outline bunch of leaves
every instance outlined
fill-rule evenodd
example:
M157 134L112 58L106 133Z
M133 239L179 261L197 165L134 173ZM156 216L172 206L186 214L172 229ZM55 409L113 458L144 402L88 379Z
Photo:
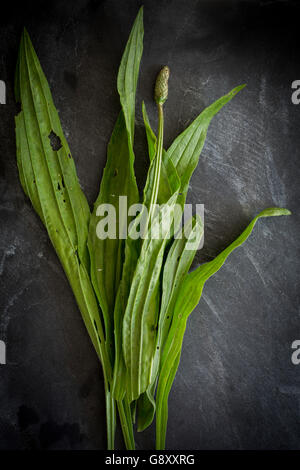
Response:
M247 239L259 218L289 214L289 210L277 208L266 209L254 218L238 239L213 260L189 272L195 253L188 245L191 240L199 242L203 234L203 225L200 217L191 218L184 228L184 237L174 238L175 204L184 205L191 177L197 165L211 120L244 86L237 87L205 109L175 140L167 150L163 149L163 119L160 120L158 140L151 129L144 102L143 113L150 163L143 195L143 205L150 210L146 236L142 240L129 236L125 239L118 234L126 234L130 223L131 232L137 227L143 214L128 219L126 213L118 210L119 196L126 196L129 206L140 202L134 170L135 97L143 45L143 11L141 7L133 26L120 65L117 82L121 109L108 145L107 158L98 196L92 214L80 187L73 159L62 129L47 81L26 30L22 34L16 72L15 89L16 100L21 103L21 111L16 117L17 164L21 183L25 192L45 226L71 286L83 319L103 369L106 401L108 449L114 449L117 409L127 449L135 449L133 426L137 415L138 430L142 431L151 424L156 411L156 448L163 449L165 445L168 411L168 398L179 364L183 338L188 317L200 300L204 284L223 264L230 253ZM98 238L95 230L100 217L96 209L103 203L115 206L117 219L116 238ZM162 236L155 238L150 236L165 219ZM151 207L158 201L160 209L152 214Z

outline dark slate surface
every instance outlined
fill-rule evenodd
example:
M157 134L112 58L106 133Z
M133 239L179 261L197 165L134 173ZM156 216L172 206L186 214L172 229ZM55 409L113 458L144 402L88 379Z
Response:
M197 262L210 259L234 239L258 211L269 206L286 206L294 212L292 217L261 221L245 246L232 255L220 272L207 283L201 303L191 317L188 325L180 367L171 396L167 447L173 449L300 449L300 367L291 363L291 342L300 338L299 294L299 200L300 108L291 103L291 82L299 78L298 20L300 11L295 2L212 2L175 0L166 2L145 0L145 44L138 94L138 108L145 99L152 122L156 122L152 93L154 77L161 65L167 64L171 67L170 95L166 108L166 145L170 142L203 108L238 84L247 83L248 87L215 118L209 130L204 150L192 180L189 201L206 204L205 248L197 255ZM99 449L105 447L105 413L102 374L68 284L41 223L21 190L15 161L13 78L18 43L23 24L27 26L48 79L75 159L81 183L91 205L95 199L106 158L106 146L119 110L116 76L121 55L140 2L82 0L75 2L25 2L17 8L13 1L0 19L0 78L7 84L7 105L0 105L1 202L0 253L1 295L0 338L7 342L7 364L0 366L0 449ZM143 183L147 159L140 111L137 116L137 172L139 181ZM139 448L154 448L154 426L137 438ZM123 445L119 434L118 447Z

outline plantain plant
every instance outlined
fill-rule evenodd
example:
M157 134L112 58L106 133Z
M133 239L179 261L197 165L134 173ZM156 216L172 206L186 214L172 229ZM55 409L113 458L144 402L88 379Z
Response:
M101 204L110 204L118 210L119 197L126 196L129 205L138 204L140 199L134 171L135 96L143 47L143 9L141 8L133 25L120 65L117 82L121 109L108 145L107 158L98 196L92 212L80 187L73 158L63 132L47 81L26 30L22 34L16 71L15 88L16 100L21 103L21 112L15 117L16 131L17 159L20 181L25 192L42 221L70 283L84 322L103 369L106 403L108 449L114 449L116 422L118 413L126 447L133 450L135 446L133 427L137 418L137 431L143 431L151 424L156 412L156 449L164 449L168 415L168 398L179 364L183 338L188 317L200 300L204 284L223 264L230 253L248 238L259 218L291 214L287 209L271 208L261 211L235 241L213 260L189 272L196 250L188 248L190 240L199 243L204 231L201 217L193 217L185 225L182 238L174 237L179 226L175 211L176 205L184 206L191 176L197 165L211 120L244 86L238 86L205 109L175 140L166 151L163 147L164 113L163 107L168 95L169 68L164 66L157 78L154 95L158 111L158 138L151 128L144 102L142 108L149 153L149 169L142 199L144 207L139 214L128 219L126 214L117 210L116 238L99 238L97 234L98 208ZM132 236L142 220L146 220L143 235L140 239ZM160 237L152 237L162 225ZM120 235L129 232L127 238Z

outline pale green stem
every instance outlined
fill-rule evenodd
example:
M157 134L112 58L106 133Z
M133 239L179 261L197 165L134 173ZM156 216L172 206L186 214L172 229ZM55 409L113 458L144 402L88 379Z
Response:
M116 427L116 408L115 401L110 390L109 385L106 380L105 383L106 412L107 432L107 449L110 450L114 450L115 435Z
M125 444L127 450L135 450L135 444L133 431L132 418L131 412L130 405L126 397L121 401L117 402L119 414L120 421L123 435Z
M160 179L161 168L163 148L163 134L164 124L163 105L158 102L158 115L159 119L158 128L158 135L157 148L155 160L154 177L154 181L149 208L149 213L148 220L150 226L155 210L155 206L157 202L157 198L158 194Z

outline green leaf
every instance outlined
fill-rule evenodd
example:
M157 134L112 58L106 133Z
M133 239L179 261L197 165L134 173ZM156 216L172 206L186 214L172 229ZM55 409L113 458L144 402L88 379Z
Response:
M158 371L160 355L163 350L170 326L172 321L175 305L180 287L191 265L203 235L204 229L202 219L198 215L189 220L181 232L180 239L178 234L171 247L164 265L162 288L162 298L159 318L157 340L152 379L153 381Z
M156 385L156 379L147 389L143 394L141 394L137 402L138 412L138 426L137 428L138 432L141 432L151 425L155 415L156 406L154 397Z
M119 210L119 197L127 196L126 205L130 206L139 201L138 190L134 173L134 155L133 144L134 140L135 98L140 63L143 47L143 11L141 7L135 21L121 61L118 77L118 89L122 108L109 143L108 149L107 162L101 183L99 195L95 203L91 219L88 244L91 258L91 276L94 288L103 313L106 338L106 344L111 361L114 361L114 378L112 386L112 394L118 401L118 406L125 442L128 449L134 448L134 443L131 418L128 412L123 390L117 387L124 382L118 380L122 375L123 368L122 347L122 311L120 302L116 301L119 289L123 266L124 250L124 238L128 230L127 207ZM116 222L116 239L110 238L102 239L97 237L96 229L99 221L97 210L101 204L110 204L115 208Z
M124 239L120 238L119 233L126 233L128 221L127 218L127 207L134 203L138 202L138 193L133 166L133 160L130 156L127 132L122 111L121 111L111 138L108 148L108 157L101 184L99 195L94 205L94 209L91 218L88 243L91 261L91 276L94 288L103 314L108 348L110 352L110 357L113 358L114 351L112 349L114 330L113 324L115 300L119 286L122 270L122 262L124 254ZM115 208L116 232L116 238L98 238L96 231L100 218L97 214L97 209L102 204L110 204ZM127 196L126 206L123 210L119 210L119 196Z
M160 355L164 345L172 319L175 304L180 284L189 269L203 234L203 226L200 216L195 218L191 218L182 230L179 232L170 249L163 268L162 295L161 307L160 307L157 336L151 376L151 383L146 392L141 395L138 402L138 432L146 429L152 422L155 411L155 404L154 395L159 367Z
M158 204L163 204L171 197L172 193L172 187L177 184L179 177L175 167L170 159L167 155L166 151L163 150L162 162L158 195L157 200ZM154 159L156 152L156 137L151 128L149 120L146 109L145 103L143 101L142 106L142 110L147 140L148 144L148 149L149 157L151 164ZM147 206L150 199L150 193L152 188L151 183L150 177L147 181L149 184L145 186L145 193L144 202Z
M47 170L37 177L43 179L48 173L52 179L44 183L49 185L49 190L53 195L53 202L60 212L62 222L71 243L77 249L81 260L88 268L88 255L86 243L90 213L86 199L82 192L79 184L73 159L62 130L58 114L53 102L50 90L26 30L24 30L20 47L18 72L16 82L16 89L19 82L18 96L20 97L23 110L19 118L19 124L24 119L24 127L28 140L28 144L34 144L34 158L40 151L46 158L37 162L42 168ZM31 186L36 184L37 180L33 178L32 166L26 177L28 191L31 187L34 205L37 201L37 191ZM49 137L52 133L59 139L60 147L56 152L52 149Z
M131 147L133 146L135 121L135 92L137 85L139 66L143 49L143 7L141 7L133 25L121 62L119 69L117 84L121 103L125 118L126 126L130 141Z
M147 238L145 238L133 277L123 322L123 353L129 378L130 386L131 400L137 399L146 390L150 383L151 372L153 359L156 336L156 328L159 303L158 294L159 278L166 244L170 231L173 216L174 206L176 202L178 194L178 189L164 206L160 207L147 233ZM154 233L160 234L155 238Z
M257 221L261 218L276 216L289 215L292 213L288 210L283 208L269 208L264 210L256 216L239 237L222 252L213 260L200 266L194 271L188 274L184 282L180 291L182 299L185 293L189 292L188 299L186 297L184 310L192 311L198 303L200 299L203 287L206 281L221 268L224 263L231 252L244 243L250 235ZM192 285L193 287L192 291L189 290Z
M148 147L148 151L150 162L154 159L156 152L157 139L151 127L148 115L146 110L146 106L143 100L142 105L142 111L147 141Z
M57 111L54 106L49 87L27 33L25 29L21 40L16 79L16 93L21 102L22 110L16 117L17 157L21 181L28 196L47 229L51 240L60 258L71 283L79 286L82 281L81 277L86 270L88 263L86 242L89 218L90 214L87 202L80 188L73 160L68 146L63 134ZM57 152L52 149L49 137L52 131L60 138L61 147ZM85 304L82 288L78 287L75 293L82 303ZM76 265L74 276L70 273ZM97 303L95 308L98 315ZM94 336L93 343L97 344Z
M125 310L123 321L123 353L126 370L128 392L130 400L137 400L147 389L151 383L151 373L153 365L154 348L156 337L156 326L159 310L159 279L165 248L173 226L174 211L180 185L177 173L174 167L170 168L169 187L172 197L155 212L160 186L162 157L163 153L163 127L164 118L162 105L158 105L159 125L159 134L155 157L151 160L144 191L143 209L135 220L126 245L124 270L125 276L128 265L131 273L127 275L130 280L130 291L127 290L128 296L123 297ZM143 242L132 240L132 235L135 228L145 221L147 226L143 229L147 235Z
M204 145L209 125L212 119L222 108L226 104L240 91L246 86L242 85L235 88L202 111L200 115L176 138L166 153L166 158L171 160L181 181L180 195L177 201L183 206L186 196L190 179L198 163L200 155ZM143 105L143 112L149 152L151 156L156 146L156 137L151 128L146 111L145 105Z
M174 241L170 249L163 268L162 293L162 297L158 323L158 329L150 381L151 383L146 392L139 398L139 425L138 430L143 430L150 425L153 419L155 411L155 403L154 396L155 386L159 369L160 356L163 349L168 332L172 319L175 304L178 292L178 288L189 269L203 234L203 226L200 216L195 218L191 218L182 230L178 232Z
M122 343L120 334L123 328L123 320L129 295L133 277L138 261L140 254L142 245L142 241L139 237L137 240L130 236L126 239L125 248L125 258L123 266L122 278L120 284L116 299L114 315L115 335L115 343L116 351L114 372L113 389L114 396L118 400L122 399L125 393L126 377L127 373L122 350ZM171 162L168 162L168 184L163 191L159 191L160 199L159 203L162 204L168 202L174 192L179 190L180 182L177 173ZM144 191L143 207L148 207L151 195L153 172L154 167L152 163L148 172L147 180ZM145 215L144 209L132 223L131 232L138 226L141 220Z
M134 153L133 149L135 104L136 89L143 44L143 17L141 9L135 21L121 61L118 78L118 87L122 109L120 113L108 146L107 162L101 183L99 195L95 203L90 225L88 245L91 259L91 275L94 288L103 313L108 352L113 362L114 355L120 355L120 333L118 329L114 329L114 316L115 302L122 273L122 264L124 256L124 239L127 233L128 224L127 215L127 208L139 201L138 191L134 171ZM101 204L110 204L115 210L116 229L115 238L110 237L102 239L97 236L96 229L101 217L97 216L97 210ZM120 209L119 204L120 198L126 196L122 200L126 207ZM114 335L117 351L113 351ZM117 326L121 322L117 321Z
M86 199L80 187L71 153L63 133L57 111L54 105L49 87L26 30L24 30L21 40L17 67L15 84L16 98L21 102L22 110L16 117L17 159L21 183L32 204L45 226L72 288L83 319L96 351L102 363L106 386L111 377L111 365L104 346L105 340L98 306L88 272L89 268L89 260L87 246L88 225L90 213ZM113 447L114 427L114 419L107 425L110 437L109 445ZM110 417L114 415L114 403L110 403ZM51 141L51 137L55 140L55 145Z
M169 372L167 376L167 380L163 383L163 387L160 382L160 387L157 392L156 409L156 450L165 450L165 444L167 428L168 416L168 398L179 366L181 353L180 351L175 357L170 367Z
M182 194L179 199L183 205L184 204L189 182L194 170L197 166L202 149L204 145L208 128L212 119L222 108L226 104L240 91L246 86L242 85L235 88L226 95L222 97L205 109L192 123L185 131L178 136L167 151L168 156L172 161L181 180L181 190Z
M130 235L125 242L125 258L123 266L122 278L116 300L114 320L115 322L115 344L117 352L116 357L114 371L113 392L116 399L120 400L125 395L125 385L127 373L123 355L121 353L121 343L119 333L123 327L123 321L132 283L133 277L138 261L143 243L140 238L134 240ZM160 174L165 176L167 183L163 185L159 184L158 197L158 203L162 204L166 203L171 199L174 192L179 190L180 182L177 173L171 161L167 158ZM143 201L143 209L140 214L136 217L132 225L131 232L138 226L145 216L146 212L149 208L152 194L155 183L155 158L152 158L150 165L144 190ZM158 302L158 298L154 301Z
M120 421L125 442L126 448L128 450L134 450L135 448L135 444L133 430L131 412L130 404L126 396L123 400L117 402L119 413Z
M187 319L200 300L204 284L213 274L219 270L226 260L229 254L245 242L250 235L257 221L261 218L272 216L290 215L290 210L279 208L269 208L257 215L239 237L213 260L200 266L195 270L185 276L180 287L175 306L172 323L161 358L161 368L158 385L156 401L157 405L157 449L163 449L165 445L165 435L167 423L167 401L169 392L179 364L178 357L181 351L183 338L186 326Z

